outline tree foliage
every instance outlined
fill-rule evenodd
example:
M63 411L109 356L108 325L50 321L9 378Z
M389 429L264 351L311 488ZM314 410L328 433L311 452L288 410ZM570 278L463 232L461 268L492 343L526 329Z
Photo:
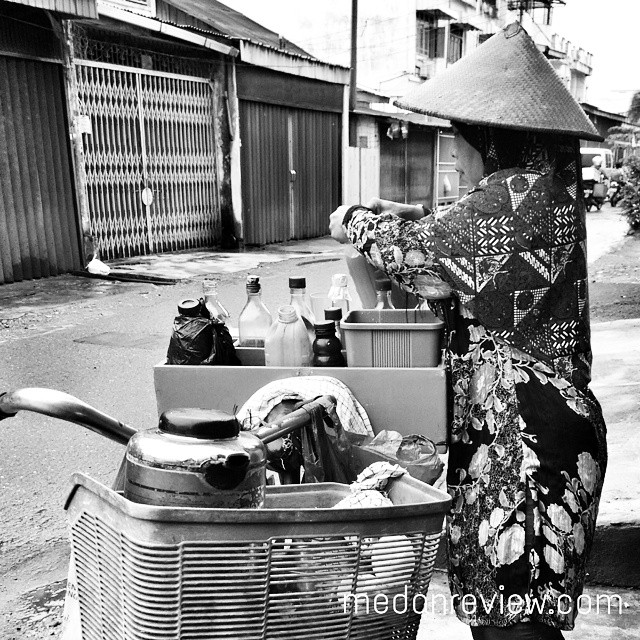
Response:
M623 213L627 219L632 231L637 232L640 228L640 158L636 156L630 156L625 163L625 182L623 188L623 195L619 206L623 209Z
M639 137L637 126L640 125L640 91L634 93L627 115L630 124L612 127L608 131L607 142L612 143L619 143L624 146L635 146Z
M640 91L637 92L635 92L632 98L630 107L627 115L631 123L640 123Z

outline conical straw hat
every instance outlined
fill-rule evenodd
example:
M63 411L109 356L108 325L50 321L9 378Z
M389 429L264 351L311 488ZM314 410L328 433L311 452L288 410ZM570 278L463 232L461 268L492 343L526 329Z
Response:
M590 140L603 140L547 60L523 28L515 21L433 79L427 81L396 101L396 105L405 109L464 123L522 130L562 133Z

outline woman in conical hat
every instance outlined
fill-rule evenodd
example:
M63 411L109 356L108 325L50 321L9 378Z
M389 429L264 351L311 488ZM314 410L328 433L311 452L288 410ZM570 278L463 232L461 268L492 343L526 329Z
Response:
M585 215L580 178L579 138L600 139L596 131L525 31L516 23L501 31L469 55L398 102L404 108L450 119L454 126L456 167L475 188L448 210L414 221L420 208L375 200L370 207L341 207L332 214L330 229L336 240L352 243L374 266L384 270L406 289L427 299L452 294L445 306L448 328L446 359L453 405L447 482L454 503L448 519L449 577L458 617L470 626L474 639L510 638L555 639L574 626L592 540L606 464L606 432L600 406L589 389L591 359L585 245Z

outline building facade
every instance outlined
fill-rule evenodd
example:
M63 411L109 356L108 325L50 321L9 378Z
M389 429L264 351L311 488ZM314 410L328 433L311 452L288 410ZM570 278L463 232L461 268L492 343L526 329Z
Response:
M425 204L429 207L454 201L466 190L460 182L450 155L452 139L449 123L440 119L404 112L392 106L392 100L446 68L502 27L508 8L504 0L481 1L477 0L402 0L392 3L381 0L359 2L357 37L357 83L360 90L358 103L354 112L350 114L349 143L344 155L343 198L345 202L366 201L373 197ZM309 5L289 0L275 0L267 4L256 0L226 0L228 4L297 42L317 58L339 65L350 66L350 37L351 3L340 0L330 0L320 5Z
M349 70L318 61L294 44L214 0L17 0L0 3L0 168L0 284L43 277L80 269L95 255L107 261L146 254L209 247L233 247L325 235L327 211L340 204L344 99Z

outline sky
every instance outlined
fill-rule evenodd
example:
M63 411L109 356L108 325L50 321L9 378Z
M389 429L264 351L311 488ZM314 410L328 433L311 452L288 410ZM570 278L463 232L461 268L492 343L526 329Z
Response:
M587 102L604 110L616 113L627 113L634 91L640 91L640 0L565 0L565 5L555 5L551 30L571 41L575 45L593 53L593 74L587 81ZM224 3L246 13L273 30L278 31L280 21L276 11L264 12L269 3L258 3L261 7L256 14L248 10L257 0L223 0ZM349 7L351 0L338 0ZM286 36L296 42L295 36L287 32ZM358 0L363 4L372 0Z
M604 110L618 113L627 111L634 91L640 91L640 0L565 0L566 4L555 6L552 23L553 31L570 40L573 44L593 53L593 74L587 81L587 102Z

